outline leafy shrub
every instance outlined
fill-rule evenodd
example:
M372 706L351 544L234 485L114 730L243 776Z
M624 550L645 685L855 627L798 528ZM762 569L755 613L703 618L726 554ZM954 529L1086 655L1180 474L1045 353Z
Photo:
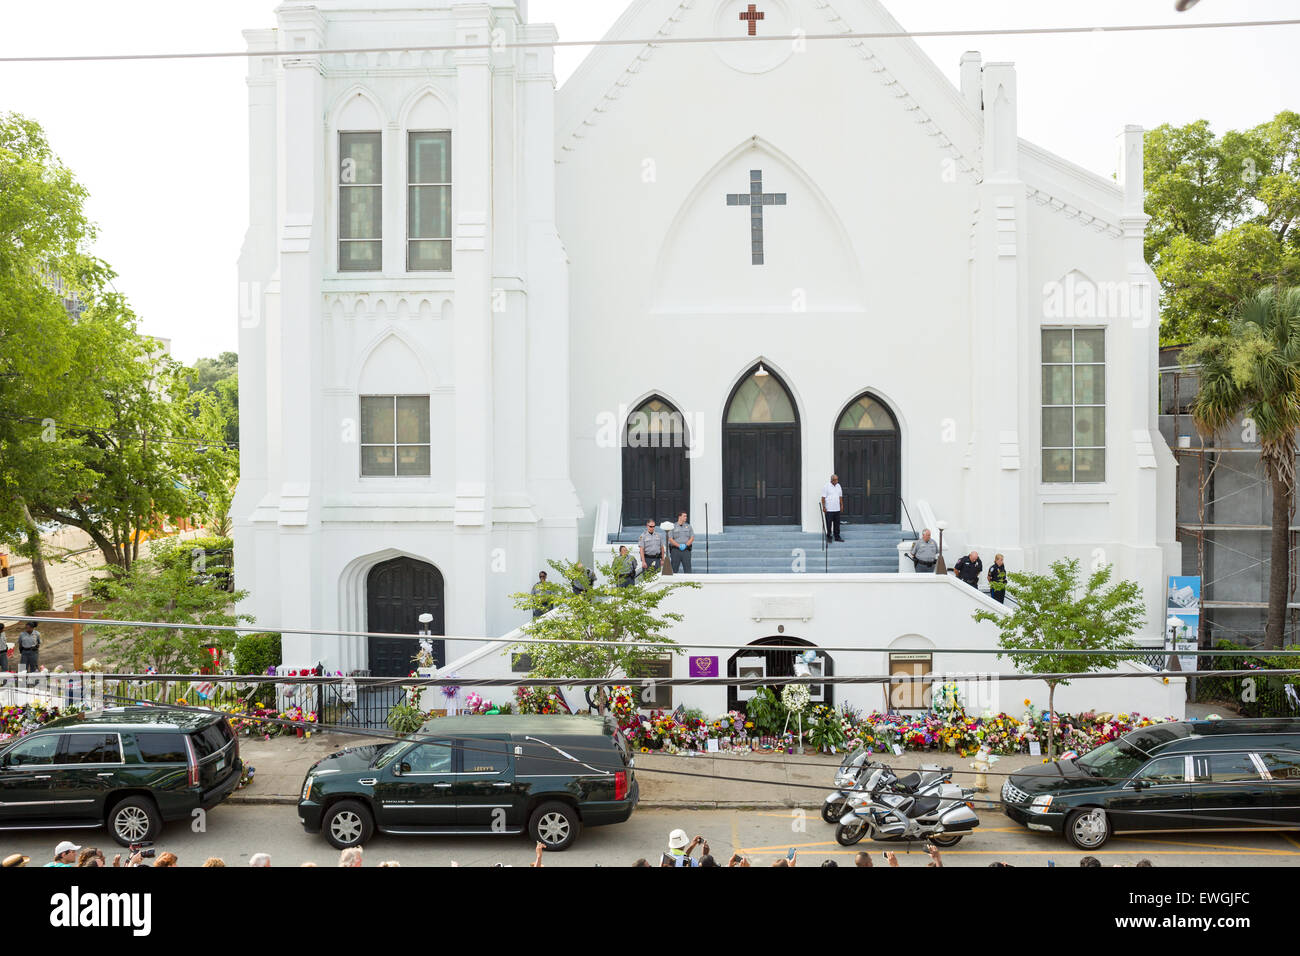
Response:
M281 636L277 633L261 633L241 636L236 641L234 651L235 668L238 675L258 675L267 673L269 668L279 666L282 662Z
M30 615L36 612L41 611L50 610L51 606L48 598L42 593L39 592L28 596L24 600L24 614Z
M1261 656L1261 652L1245 645L1223 640L1215 643L1215 649L1242 652L1209 658L1209 668L1217 670L1242 670L1259 671L1258 676L1236 677L1202 677L1198 679L1198 699L1204 701L1218 701L1231 702L1245 717L1269 717L1294 716L1295 712L1286 693L1286 685L1294 685L1300 688L1300 676L1271 676L1269 670L1295 669L1295 658ZM1288 645L1285 650L1300 650L1300 645Z
M782 730L786 716L786 709L771 687L764 686L758 688L752 698L747 702L745 711L747 717L754 725L755 735L762 736L779 734Z
M89 594L92 600L106 602L111 599L110 586L111 578L101 578L97 577L91 579L88 588Z
M403 737L416 732L423 726L427 716L423 711L409 703L404 702L395 706L391 709L387 718L387 723L390 729L398 735Z

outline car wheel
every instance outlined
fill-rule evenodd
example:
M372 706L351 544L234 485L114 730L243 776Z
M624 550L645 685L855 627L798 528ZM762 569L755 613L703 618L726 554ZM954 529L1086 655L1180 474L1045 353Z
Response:
M824 822L836 825L839 821L848 810L848 804L847 799L842 799L825 802L823 804L821 813Z
M950 834L948 835L935 835L930 837L929 842L940 848L948 848L957 845L962 839L965 834Z
M575 811L569 805L558 802L551 802L540 805L531 816L529 824L529 831L535 841L545 844L548 850L558 851L567 848L577 837L581 828L581 823Z
M837 826L835 837L838 844L846 847L855 845L863 839L867 832L867 826L860 820L856 820L849 824L841 824Z
M126 847L136 844L155 840L162 828L161 817L153 800L148 797L134 796L126 798L114 805L108 816L108 825L115 842Z
M1098 849L1107 842L1111 834L1111 829L1105 810L1098 808L1077 811L1070 815L1066 823L1065 834L1070 842L1077 848L1085 851Z
M373 819L369 810L361 803L354 801L340 801L329 808L322 822L322 830L327 841L336 849L344 849L361 845L369 840L373 833Z

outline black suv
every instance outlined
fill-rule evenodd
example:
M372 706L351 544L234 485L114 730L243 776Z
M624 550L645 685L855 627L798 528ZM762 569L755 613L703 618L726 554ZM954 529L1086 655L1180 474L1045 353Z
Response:
M224 716L151 706L109 709L58 719L25 736L0 746L0 829L59 829L107 826L115 840L123 846L155 840L164 822L189 817L197 809L207 810L219 804L238 786L242 773L237 739Z
M323 832L327 842L339 849L364 844L376 830L391 834L518 834L526 832L553 851L567 848L584 827L620 823L628 820L639 797L633 761L612 720L586 716L491 716L435 718L409 739L387 744L351 748L322 759L307 772L298 806L300 820L308 833Z
M1266 830L1300 830L1300 719L1234 719L1173 722L1136 730L1081 757L1035 767L1011 775L1000 792L1007 816L1031 829L1063 834L1080 850L1097 850L1115 833L1147 831Z

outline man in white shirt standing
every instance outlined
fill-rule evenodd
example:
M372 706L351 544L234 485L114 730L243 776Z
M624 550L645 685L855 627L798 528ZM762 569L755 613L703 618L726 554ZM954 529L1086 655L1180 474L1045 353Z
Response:
M829 482L823 488L821 501L825 517L827 539L843 543L840 533L840 524L843 490L837 475L833 474Z

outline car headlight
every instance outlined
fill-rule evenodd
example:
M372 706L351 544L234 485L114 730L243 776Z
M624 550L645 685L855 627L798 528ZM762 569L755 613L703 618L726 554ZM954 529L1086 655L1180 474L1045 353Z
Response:
M1032 812L1042 813L1048 811L1051 805L1053 799L1051 795L1041 795L1034 798L1029 809Z
M310 774L305 780L301 795L301 800L305 801L309 799L314 779Z

